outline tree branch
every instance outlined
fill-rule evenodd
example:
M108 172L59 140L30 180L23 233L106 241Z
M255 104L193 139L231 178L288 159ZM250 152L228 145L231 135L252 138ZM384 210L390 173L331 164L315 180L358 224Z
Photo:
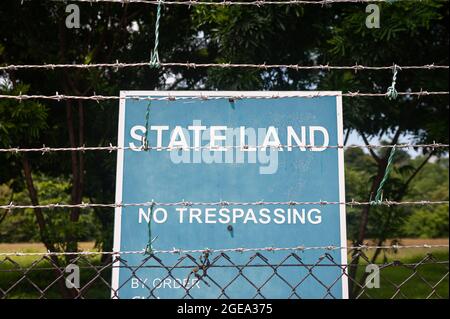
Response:
M347 144L350 134L351 131L350 128L348 129L347 130L344 140L344 146Z
M376 162L380 163L381 159L375 152L372 148L368 147L368 149L371 155L376 161ZM369 146L370 144L370 143L365 135L362 131L359 131L360 135L361 135L366 146Z
M398 142L402 132L400 127L399 127L394 136L392 140L391 144L398 144Z
M403 186L401 191L399 192L398 197L401 199L406 192L409 186L412 181L418 174L428 162L435 153L437 151L433 150L434 151L430 152L423 162L417 167L408 179Z

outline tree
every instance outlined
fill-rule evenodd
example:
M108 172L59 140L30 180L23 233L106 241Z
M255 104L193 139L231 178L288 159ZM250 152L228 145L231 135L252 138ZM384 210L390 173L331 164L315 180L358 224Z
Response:
M0 19L3 26L1 32L3 42L0 59L2 63L40 63L47 61L66 63L85 63L116 60L127 61L144 61L149 59L151 44L153 40L154 12L145 6L128 5L124 8L120 5L93 6L86 4L81 6L82 24L81 29L66 29L65 24L65 7L64 3L30 2L23 5L16 1L2 1L2 14ZM46 129L40 131L39 136L25 135L31 139L26 145L14 135L10 135L11 143L23 146L62 145L73 147L85 145L102 145L116 142L117 110L115 103L102 103L65 101L61 103L45 103ZM14 90L15 94L20 93L20 83L26 83L33 93L52 94L56 91L72 94L86 95L98 92L104 94L118 94L119 89L138 87L154 88L159 86L163 70L144 68L135 73L131 71L112 72L108 70L31 72L26 70L9 72L2 77ZM69 158L64 154L45 154L46 161L42 161L40 156L30 159L35 165L34 169L49 176L69 176L71 181L70 203L79 204L85 195L93 202L112 202L114 191L114 175L115 159L114 154L86 154L79 152L71 152ZM192 31L189 27L189 11L175 10L162 21L162 28L174 31L167 34L161 41L162 47L166 43L177 43L185 51L181 54L185 57L198 55L187 47L193 38ZM104 209L96 209L96 213L103 226L101 244L105 250L112 250L112 219L111 209L106 214ZM66 245L69 251L77 251L75 235L68 234ZM75 208L70 211L71 222L76 223L80 215L80 209ZM179 56L181 49L169 48L168 53ZM10 180L8 175L2 175L2 182ZM27 173L32 176L31 165L27 165ZM190 78L198 77L199 72L195 72ZM132 25L137 25L138 31L134 31ZM29 109L36 109L31 105L27 104ZM21 16L20 21L12 17ZM23 120L23 125L28 125L27 121ZM7 165L4 171L10 171Z

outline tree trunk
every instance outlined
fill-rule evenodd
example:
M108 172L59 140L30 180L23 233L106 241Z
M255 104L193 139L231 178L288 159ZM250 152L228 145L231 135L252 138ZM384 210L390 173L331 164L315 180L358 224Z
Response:
M400 191L393 199L395 201L399 201L403 199L407 192L410 184L412 181L425 166L431 158L435 153L435 149L428 154L428 155L422 163L417 167L406 181L402 187ZM383 226L383 230L381 232L377 242L377 246L382 246L386 239L389 226L390 222L392 219L395 207L391 207L389 211L388 216ZM374 253L370 261L371 263L375 263L378 257L382 250L381 248L377 248ZM369 273L364 273L359 281L360 286L364 285L366 279ZM354 295L357 295L360 287L354 287L353 292ZM356 275L357 263L351 268L354 269L354 276ZM350 277L355 279L357 277ZM369 208L371 206L366 206Z
M72 179L71 200L71 204L74 205L79 204L78 200L79 196L79 171L78 156L77 151L71 151L71 167ZM77 146L75 138L75 134L73 114L73 110L71 101L66 101L66 119L69 138L70 146L72 148ZM71 231L67 235L66 250L70 252L74 252L78 251L76 235ZM78 221L79 212L79 208L75 207L70 210L70 217L69 219L72 224ZM71 259L75 256L68 256L69 259Z
M355 296L356 292L359 287L353 285L357 279L356 276L358 267L359 259L359 251L355 249L352 253L352 257L351 261L349 265L348 275L352 280L349 281L349 291L351 296ZM370 204L362 208L358 237L356 242L352 242L354 246L358 246L363 244L365 239L367 226L368 222L369 214L371 208ZM387 163L387 157L378 163L378 172L371 185L370 194L374 194L378 187L384 175Z
M71 151L71 169L72 179L71 202L72 205L76 205L81 203L82 195L82 185L83 181L81 176L83 171L83 165L81 163L83 159L81 154L80 156L77 151ZM78 146L76 139L75 121L73 111L72 101L68 100L66 102L66 120L70 147L74 148ZM59 58L62 64L66 59L66 41L65 34L66 28L63 20L59 24L58 36L60 48L59 49ZM75 233L73 233L73 227L66 236L66 251L71 252L76 252L78 249L77 237ZM79 221L80 208L76 207L70 210L70 215L69 220L71 223L75 223ZM63 74L62 85L66 94L70 94L70 79L67 74ZM82 116L83 110L80 110L78 114L79 121L81 119L81 125L83 125ZM67 261L73 259L76 255L67 255ZM82 132L79 132L78 137L83 138Z
M32 177L31 168L30 164L26 155L27 154L23 154L21 158L26 184L31 202L33 206L38 206L39 202L37 192L34 186L34 182ZM55 246L50 240L48 236L48 232L46 226L45 218L41 209L42 208L35 207L34 210L37 222L39 229L41 240L45 246L47 251L55 252L56 250Z
M370 190L370 196L373 197L382 180L386 170L390 153L388 152L381 158L372 148L368 148L370 153L377 163L378 167L377 174L372 183ZM356 290L360 287L354 287L354 283L357 282L357 278L356 278L358 267L360 255L358 250L354 250L352 254L352 259L350 263L348 272L349 276L352 280L349 281L349 291L351 296L355 296ZM367 226L369 218L369 214L371 207L370 205L367 205L362 208L359 228L358 237L354 245L358 246L363 244L366 238L366 234ZM393 145L397 144L402 132L401 127L399 127L394 135L390 144ZM363 139L366 145L370 145L369 141L365 135L360 132Z
M32 175L31 166L27 157L25 153L21 157L22 166L26 183L27 188L31 202L33 206L39 206L39 201L37 192L34 183ZM35 207L34 210L39 230L41 240L45 246L47 251L52 252L58 252L54 244L49 237L46 222L41 208ZM58 285L61 293L64 298L69 298L73 297L75 292L68 289L65 285L65 280L62 276L58 281ZM63 273L60 262L57 256L53 255L50 258L53 265L55 276L56 278L60 277Z

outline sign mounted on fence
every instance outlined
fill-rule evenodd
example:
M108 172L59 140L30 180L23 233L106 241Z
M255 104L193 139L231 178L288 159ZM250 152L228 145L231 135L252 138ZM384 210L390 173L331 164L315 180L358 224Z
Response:
M193 92L121 91L118 139L119 148L117 162L116 203L144 203L154 201L157 205L127 206L115 208L114 251L137 251L145 249L150 237L154 251L179 249L183 250L240 248L333 246L346 247L346 239L343 149L334 147L343 144L342 99L338 92ZM278 298L321 298L325 297L348 298L347 279L341 266L348 262L345 249L329 250L286 250L256 252L194 253L122 254L113 271L112 285L114 298L181 298L186 296L196 298L250 298L255 297ZM148 150L141 149L144 135L148 142ZM335 203L323 205L322 201ZM284 96L275 99L274 94ZM154 98L149 105L149 97Z

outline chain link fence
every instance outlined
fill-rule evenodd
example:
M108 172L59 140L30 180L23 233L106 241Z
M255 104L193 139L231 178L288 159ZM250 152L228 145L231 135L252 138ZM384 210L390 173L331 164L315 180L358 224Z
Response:
M433 251L412 257L396 259L391 250L389 257L383 252L377 260L384 259L381 263L373 263L374 252L364 249L349 251L349 262L344 265L335 259L332 252L320 251L313 255L306 256L309 252L302 251L280 252L258 251L238 253L232 252L161 254L144 255L135 253L118 255L113 253L89 254L65 254L61 256L52 254L26 255L3 254L0 258L0 299L18 298L121 298L124 290L136 289L136 298L147 298L154 299L165 298L168 290L173 298L195 299L205 297L200 292L206 288L209 298L220 299L242 298L244 292L246 298L273 298L272 291L277 290L277 298L297 299L302 298L324 298L328 299L341 298L342 284L348 284L350 298L418 298L422 299L437 298L448 298L449 272L448 248ZM113 269L120 269L122 278L115 290L111 281ZM75 265L79 278L71 281L72 271ZM331 278L329 268L333 269L337 275Z

